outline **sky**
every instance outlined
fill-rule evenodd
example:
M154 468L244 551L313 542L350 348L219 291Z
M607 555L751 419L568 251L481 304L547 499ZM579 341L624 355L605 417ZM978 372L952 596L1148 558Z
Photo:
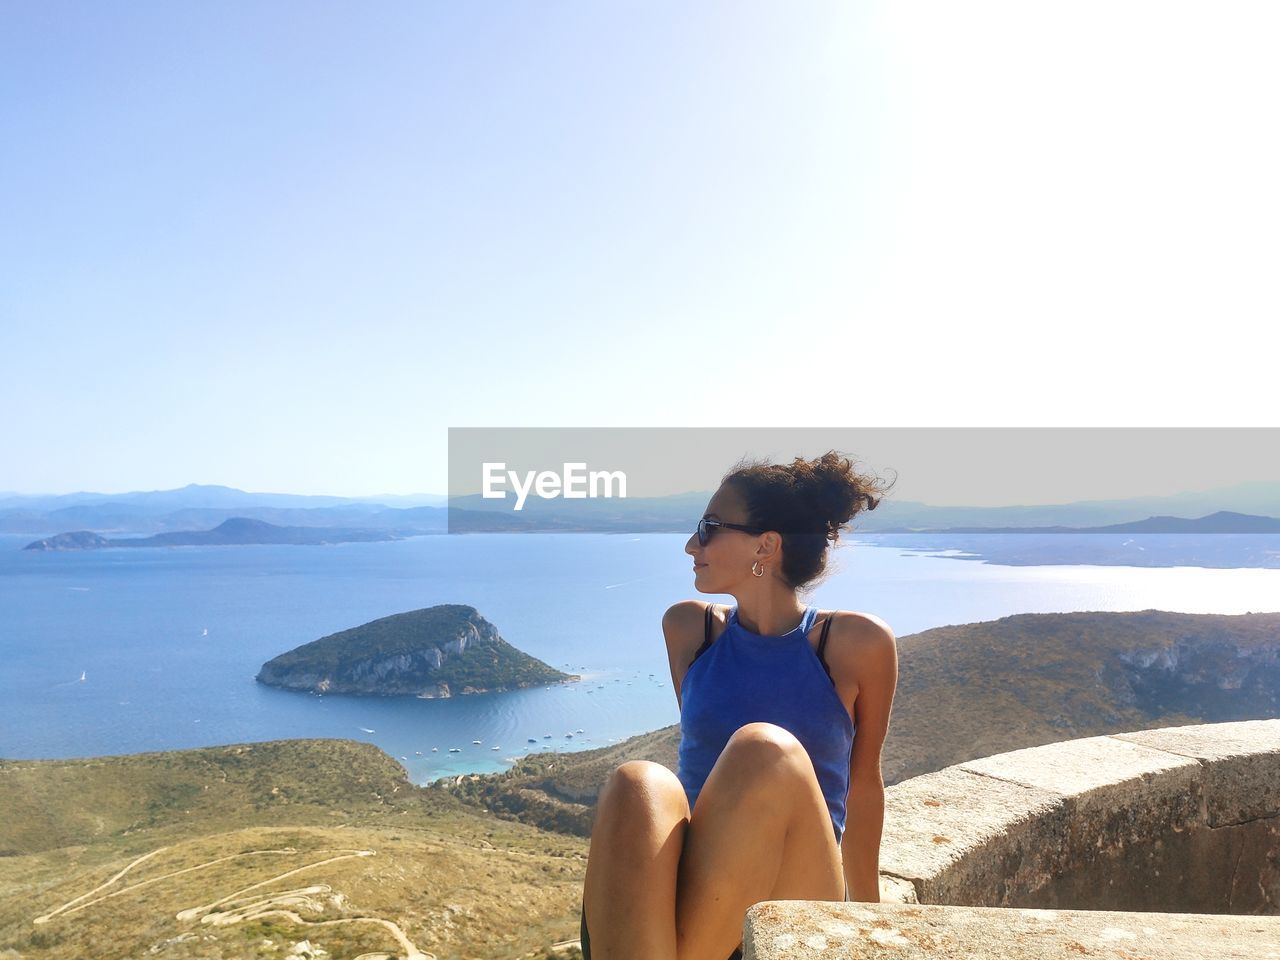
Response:
M1274 352L1263 338L1279 316L1280 128L1271 119L1280 78L1280 9L1269 3L796 3L432 3L108 4L14 0L0 8L0 492L117 492L215 482L248 490L349 495L445 491L449 427L1277 426Z

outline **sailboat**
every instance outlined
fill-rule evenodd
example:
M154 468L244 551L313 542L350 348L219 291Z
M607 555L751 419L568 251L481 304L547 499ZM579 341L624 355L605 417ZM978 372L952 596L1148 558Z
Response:
M86 680L86 672L84 671L83 670L79 679L80 682L85 682Z

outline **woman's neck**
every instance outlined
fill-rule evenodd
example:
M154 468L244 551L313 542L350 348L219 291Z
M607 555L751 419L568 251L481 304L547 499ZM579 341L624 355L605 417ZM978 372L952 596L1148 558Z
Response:
M781 597L764 597L738 598L737 619L746 630L761 636L784 636L796 628L802 621L806 607L792 594Z

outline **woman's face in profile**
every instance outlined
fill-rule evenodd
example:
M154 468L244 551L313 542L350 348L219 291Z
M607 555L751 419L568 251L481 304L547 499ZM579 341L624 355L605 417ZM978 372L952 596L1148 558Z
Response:
M694 583L699 592L712 593L732 592L727 588L745 576L750 576L750 570L755 557L756 535L720 527L710 527L710 540L704 545L700 545L696 531L686 543L685 550L694 560ZM703 515L707 518L729 523L749 525L745 504L733 488L722 485L708 503Z

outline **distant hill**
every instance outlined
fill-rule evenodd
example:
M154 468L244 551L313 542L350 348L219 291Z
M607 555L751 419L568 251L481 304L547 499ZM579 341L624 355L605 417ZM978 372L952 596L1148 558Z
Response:
M898 638L899 682L882 757L882 772L887 785L956 763L1021 748L1087 736L1173 725L1280 717L1280 613L1201 615L1149 611L1022 614L991 621L940 627ZM676 772L680 731L678 723L611 746L579 752L529 755L502 773L469 777L449 790L502 816L589 836L596 794L614 768L626 760L647 758Z
M180 489L112 494L80 493L53 496L13 495L0 498L0 533L46 535L55 531L86 530L103 535L122 534L141 535L212 527L232 517L245 517L285 526L320 527L353 527L388 530L402 536L445 532L447 528L443 495L397 495L380 498L320 496L248 492L224 486L190 484Z
M445 698L460 694L508 691L548 683L580 680L580 676L563 673L510 645L474 607L461 604L444 604L384 617L313 641L273 658L264 665L255 679L269 685L310 692L370 695L411 695L423 698Z
M1246 514L1229 511L1219 511L1196 519L1171 516L1154 516L1132 522L1095 526L1072 527L1059 525L1045 526L970 526L930 528L927 533L981 533L988 534L1011 533L1060 534L1112 534L1135 533L1160 534L1170 533L1205 534L1280 533L1280 519L1268 516ZM901 533L914 532L907 527L883 528L882 533Z
M1061 530L1058 534L1029 536L1024 533L975 532L969 533L878 533L858 535L853 542L944 556L950 560L1015 566L1086 565L1109 567L1196 567L1226 569L1280 569L1280 533L1219 533L1204 535L1130 533L1109 536Z
M354 541L363 542L400 539L387 531L322 527L284 527L248 518L236 517L227 520L212 530L162 533L143 538L105 538L89 531L65 533L35 541L25 546L24 550L59 551L94 549L110 547L166 547L196 545L235 545L270 544L315 545Z
M564 501L530 499L519 514L503 499L420 495L352 498L247 492L224 486L191 484L176 490L105 494L81 493L53 496L0 496L0 533L46 536L59 531L91 531L102 536L172 532L212 526L232 517L246 517L280 525L311 527L353 527L388 530L402 536L453 532L538 531L689 532L713 491L693 491L665 497ZM876 510L861 514L853 523L856 532L967 530L1090 529L1136 523L1164 523L1162 517L1183 522L1223 511L1271 518L1280 514L1280 483L1259 481L1173 495L1032 505L981 507L930 504L887 497Z
M194 508L234 508L249 505L277 508L318 508L356 504L385 504L396 503L401 506L443 506L448 497L438 494L389 495L383 497L347 497L328 495L309 495L246 491L224 485L192 483L180 488L110 494L84 492L56 495L25 495L14 493L0 493L0 510L21 509L36 511L54 511L76 506L129 505L137 509L155 513Z

